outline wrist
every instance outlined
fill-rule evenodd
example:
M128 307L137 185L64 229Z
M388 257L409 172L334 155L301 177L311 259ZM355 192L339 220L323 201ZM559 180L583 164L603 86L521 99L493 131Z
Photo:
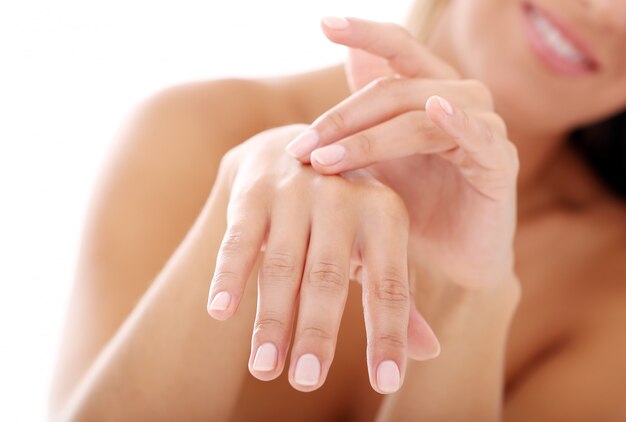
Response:
M507 328L517 308L521 298L521 287L518 278L513 272L499 279L480 288L470 289L466 288L463 283L459 283L449 280L432 283L422 283L416 294L418 298L418 307L439 336L443 327L451 325L477 326L489 321L489 325L500 324L503 328ZM429 288L420 288L424 284L428 284Z

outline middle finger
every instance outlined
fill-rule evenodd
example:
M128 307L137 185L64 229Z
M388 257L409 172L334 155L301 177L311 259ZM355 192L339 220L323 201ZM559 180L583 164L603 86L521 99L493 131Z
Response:
M341 204L345 197L329 188L324 203L336 204L313 215L310 242L300 293L300 304L294 343L292 350L289 379L293 387L301 391L311 391L323 384L334 356L338 331L348 292L350 260L353 247L355 232L350 216L340 214Z

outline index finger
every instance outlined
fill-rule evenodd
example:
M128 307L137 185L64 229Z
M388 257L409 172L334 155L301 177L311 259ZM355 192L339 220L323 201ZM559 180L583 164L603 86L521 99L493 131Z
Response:
M361 49L388 60L390 66L401 75L409 78L418 77L440 79L457 79L461 76L454 68L444 61L438 58L430 52L422 45L403 27L394 23L383 23L354 18L333 18L322 18L322 28L325 34L332 42L344 45L348 47Z

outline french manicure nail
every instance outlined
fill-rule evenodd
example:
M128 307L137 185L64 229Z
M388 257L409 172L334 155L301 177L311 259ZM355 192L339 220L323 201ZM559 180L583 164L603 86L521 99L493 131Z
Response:
M253 370L263 372L271 371L275 369L277 363L278 351L276 346L272 343L264 343L258 348L253 364Z
M346 29L349 25L349 21L346 19L342 17L326 17L322 19L322 21L326 27L337 30Z
M395 362L390 360L387 360L380 363L377 369L377 383L379 390L385 393L394 393L399 389L400 385L400 374L398 366Z
M319 142L319 136L316 130L309 129L305 131L300 134L286 146L286 151L291 155L297 158L304 156L310 153L315 149Z
M230 303L231 299L231 295L226 291L222 291L217 293L210 305L209 310L214 311L223 311L227 309Z
M449 115L453 115L453 109L451 105L448 101L441 97L438 96L436 97L440 105L445 112Z
M346 148L340 145L331 145L314 151L311 158L324 166L328 166L336 164L344 158L346 154Z
M314 354L305 354L300 357L297 362L295 372L294 379L297 384L304 386L314 386L319 383L321 367L319 359Z

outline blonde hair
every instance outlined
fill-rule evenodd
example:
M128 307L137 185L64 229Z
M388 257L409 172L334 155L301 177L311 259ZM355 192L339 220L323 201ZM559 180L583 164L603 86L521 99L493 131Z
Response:
M404 25L415 38L421 42L425 42L435 23L437 18L450 0L415 0L413 5L404 23Z

